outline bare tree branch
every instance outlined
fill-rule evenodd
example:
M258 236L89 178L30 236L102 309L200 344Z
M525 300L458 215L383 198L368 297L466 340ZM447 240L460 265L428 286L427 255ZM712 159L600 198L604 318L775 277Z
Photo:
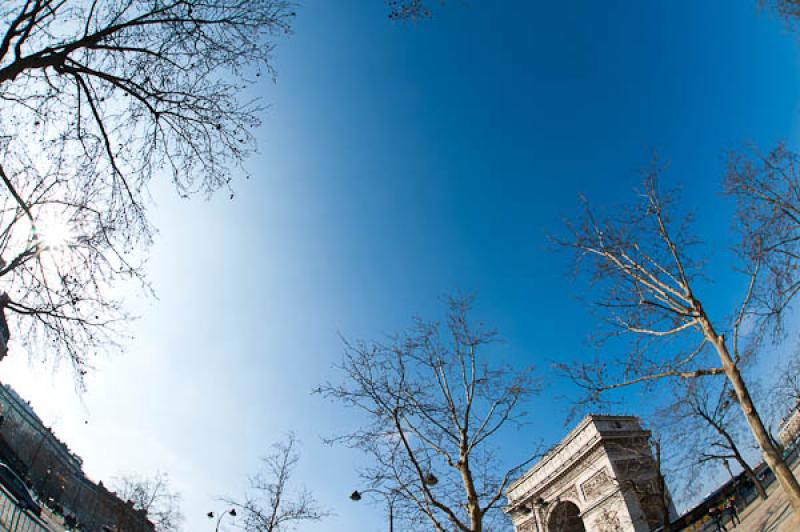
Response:
M539 388L528 370L516 372L504 367L492 367L487 363L489 346L495 341L495 333L473 325L468 316L472 298L452 297L449 301L449 310L445 326L417 319L410 331L391 337L387 343L345 342L344 360L340 368L344 374L344 383L321 385L316 392L365 413L364 426L330 440L361 450L372 459L373 464L361 472L367 486L398 494L394 504L395 516L412 529L459 530L469 532L484 530L492 521L504 519L498 506L510 481L530 460L511 468L500 468L489 444L501 430L522 421L521 405Z
M304 489L292 493L290 485L292 476L299 460L296 437L290 432L284 440L273 445L273 452L262 459L262 469L250 478L250 492L246 494L244 500L224 499L230 504L239 509L243 521L240 527L250 532L278 532L291 530L295 526L303 522L320 520L330 515L328 511L321 509L311 493Z
M618 210L622 214L601 222L584 199L584 215L578 224L568 226L571 236L556 242L573 252L579 264L588 270L598 304L620 335L627 334L626 355L577 364L561 363L556 366L588 393L579 403L598 403L603 393L634 384L653 383L669 377L687 387L697 378L724 375L766 462L776 474L794 509L800 513L800 485L783 460L754 404L740 367L746 355L755 352L765 332L771 331L774 339L781 339L783 315L800 289L800 265L792 256L800 256L800 238L800 174L797 155L780 146L763 157L755 151L752 157L732 155L725 181L727 191L738 200L737 227L743 239L739 248L740 270L747 271L747 286L742 300L728 320L712 319L701 302L697 280L704 276L706 265L691 252L697 241L690 235L692 216L680 207L675 193L665 192L658 187L658 178L663 169L656 163L646 172L638 204ZM743 327L747 324L747 352L742 353ZM687 353L688 348L700 342L700 347ZM725 337L725 331L732 331L732 340Z
M148 294L152 291L142 268L155 230L148 219L149 186L154 179L170 179L180 196L206 195L228 187L254 149L252 130L259 125L260 102L243 98L243 90L263 73L274 75L271 60L275 37L290 31L293 4L284 0L57 0L10 0L0 5L0 177L7 194L0 196L0 287L11 299L7 309L14 338L30 349L71 361L79 386L95 351L119 346L128 315L111 288L133 280Z
M171 490L168 476L164 473L158 472L152 477L146 477L130 474L123 475L114 479L114 489L121 500L132 502L135 509L144 510L157 531L179 531L184 518L180 508L181 495Z

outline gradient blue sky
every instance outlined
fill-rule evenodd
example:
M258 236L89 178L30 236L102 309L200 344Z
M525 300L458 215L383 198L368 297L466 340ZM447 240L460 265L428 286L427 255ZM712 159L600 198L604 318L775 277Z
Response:
M355 470L362 457L350 450L325 447L319 439L355 425L356 416L309 394L314 385L337 375L331 368L341 355L339 335L374 338L407 325L411 315L438 316L438 296L457 289L478 292L477 316L497 326L507 343L504 356L521 365L536 364L546 373L550 360L583 357L594 324L567 275L567 257L549 251L544 235L560 230L562 218L575 216L581 191L598 204L628 199L653 149L671 161L670 182L684 184L687 203L699 209L698 232L707 239L730 226L731 207L719 193L725 151L752 140L765 148L782 139L797 142L800 69L797 38L750 0L645 2L576 0L571 2L474 0L437 9L433 20L411 25L390 24L381 1L309 0L299 8L294 35L276 49L277 84L265 82L255 89L271 106L258 133L261 154L250 162L253 179L236 183L236 198L182 201L166 184L154 184L153 219L160 230L149 267L159 300L125 294L138 315L126 354L100 360L84 395L76 395L67 372L25 360L18 351L3 364L3 380L14 385L85 460L85 470L95 479L108 479L120 471L167 471L184 498L187 531L211 530L205 512L224 508L214 497L239 496L260 457L285 431L294 430L304 445L297 481L309 487L336 516L303 530L384 530L381 508L349 502L346 495L358 485ZM520 459L538 438L552 443L562 437L571 386L548 373L549 390L531 406L531 426L500 441L506 460ZM707 304L721 314L736 297L736 279L723 259L728 241L715 241L708 247L716 283L708 285Z

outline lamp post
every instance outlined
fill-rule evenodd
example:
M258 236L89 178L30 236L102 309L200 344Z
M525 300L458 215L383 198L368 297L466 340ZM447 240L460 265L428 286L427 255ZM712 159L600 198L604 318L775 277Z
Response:
M394 518L394 505L395 499L398 493L398 490L393 488L388 492L375 488L371 488L360 491L355 489L350 495L349 498L355 502L362 500L362 494L369 493L376 493L386 498L388 518L389 532L394 532L393 522Z
M736 479L731 470L729 462L727 459L723 459L723 463L729 474L730 475L734 490L737 501L742 496L740 496L738 483Z
M229 515L232 517L236 517L237 514L235 508L230 509L221 513L218 518L216 524L215 532L219 532L222 519L227 515ZM213 519L215 515L214 512L209 511L206 516L210 519Z
M399 488L392 488L387 491L376 488L369 488L360 491L355 489L349 496L350 500L357 502L363 499L362 495L366 493L375 493L380 495L386 499L387 505L389 532L394 532L393 522L394 518L394 504L396 499L400 492ZM426 485L431 486L438 484L438 479L431 471L424 476L423 481Z
M735 478L730 467L729 461L727 459L723 459L723 464L730 476L733 483L734 482L735 484Z

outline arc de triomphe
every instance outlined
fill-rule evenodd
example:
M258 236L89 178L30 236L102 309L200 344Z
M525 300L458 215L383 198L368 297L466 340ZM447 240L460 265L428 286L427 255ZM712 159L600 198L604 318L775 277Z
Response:
M648 532L657 528L663 523L664 507L673 519L676 513L665 488L658 478L656 465L648 441L650 433L642 429L638 418L630 416L588 415L556 446L507 490L508 505L504 511L510 513L516 532Z

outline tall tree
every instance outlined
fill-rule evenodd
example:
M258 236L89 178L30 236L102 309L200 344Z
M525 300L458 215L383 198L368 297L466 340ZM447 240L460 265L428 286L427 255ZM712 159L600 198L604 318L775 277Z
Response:
M296 436L291 432L284 440L273 445L273 451L262 459L262 469L250 478L250 491L242 501L227 499L229 503L240 510L239 514L243 520L242 529L251 532L279 532L291 530L298 524L308 521L318 521L330 514L326 510L321 509L311 493L304 489L294 492L289 484L299 459Z
M529 370L518 371L492 363L491 345L497 339L494 332L470 321L468 315L471 303L470 298L450 298L446 325L416 319L414 327L383 342L345 342L345 354L340 368L344 375L344 383L322 385L318 392L364 414L364 426L332 440L363 451L372 458L372 465L361 472L366 485L394 495L394 514L411 528L480 532L499 516L499 506L505 489L523 465L501 470L491 442L507 425L519 421L523 415L522 404L538 387Z
M752 354L767 331L777 340L782 335L782 317L800 286L796 268L800 201L794 155L780 147L766 156L731 156L726 181L727 190L738 200L737 226L742 238L737 267L745 274L740 302L727 320L713 319L704 306L698 289L699 279L708 273L694 251L698 242L690 233L691 216L682 216L673 196L658 189L657 178L661 169L657 165L646 175L639 203L615 216L602 219L585 203L585 214L578 224L570 225L571 237L559 242L574 251L575 256L588 269L597 289L597 302L616 333L632 335L627 356L590 362L559 366L589 392L589 400L597 400L602 392L639 383L651 383L662 378L691 379L724 376L729 382L734 396L768 465L774 471L795 512L800 514L800 486L783 459L755 406L741 371L742 361Z
M135 509L145 511L148 519L152 522L158 532L176 531L180 530L184 517L180 508L181 500L180 494L172 490L168 477L165 473L158 472L152 477L146 477L130 474L120 476L114 479L113 488L120 499L126 502L130 501Z
M149 185L154 177L170 180L180 196L205 195L228 186L254 147L252 129L258 125L260 104L244 96L244 89L263 73L272 74L273 36L290 31L291 3L281 0L11 0L0 4L0 187L6 192L0 199L0 291L0 309L11 316L0 338L11 336L70 360L79 379L89 367L93 350L118 340L118 324L128 316L110 288L123 280L134 279L149 289L142 267L154 230L148 218Z

